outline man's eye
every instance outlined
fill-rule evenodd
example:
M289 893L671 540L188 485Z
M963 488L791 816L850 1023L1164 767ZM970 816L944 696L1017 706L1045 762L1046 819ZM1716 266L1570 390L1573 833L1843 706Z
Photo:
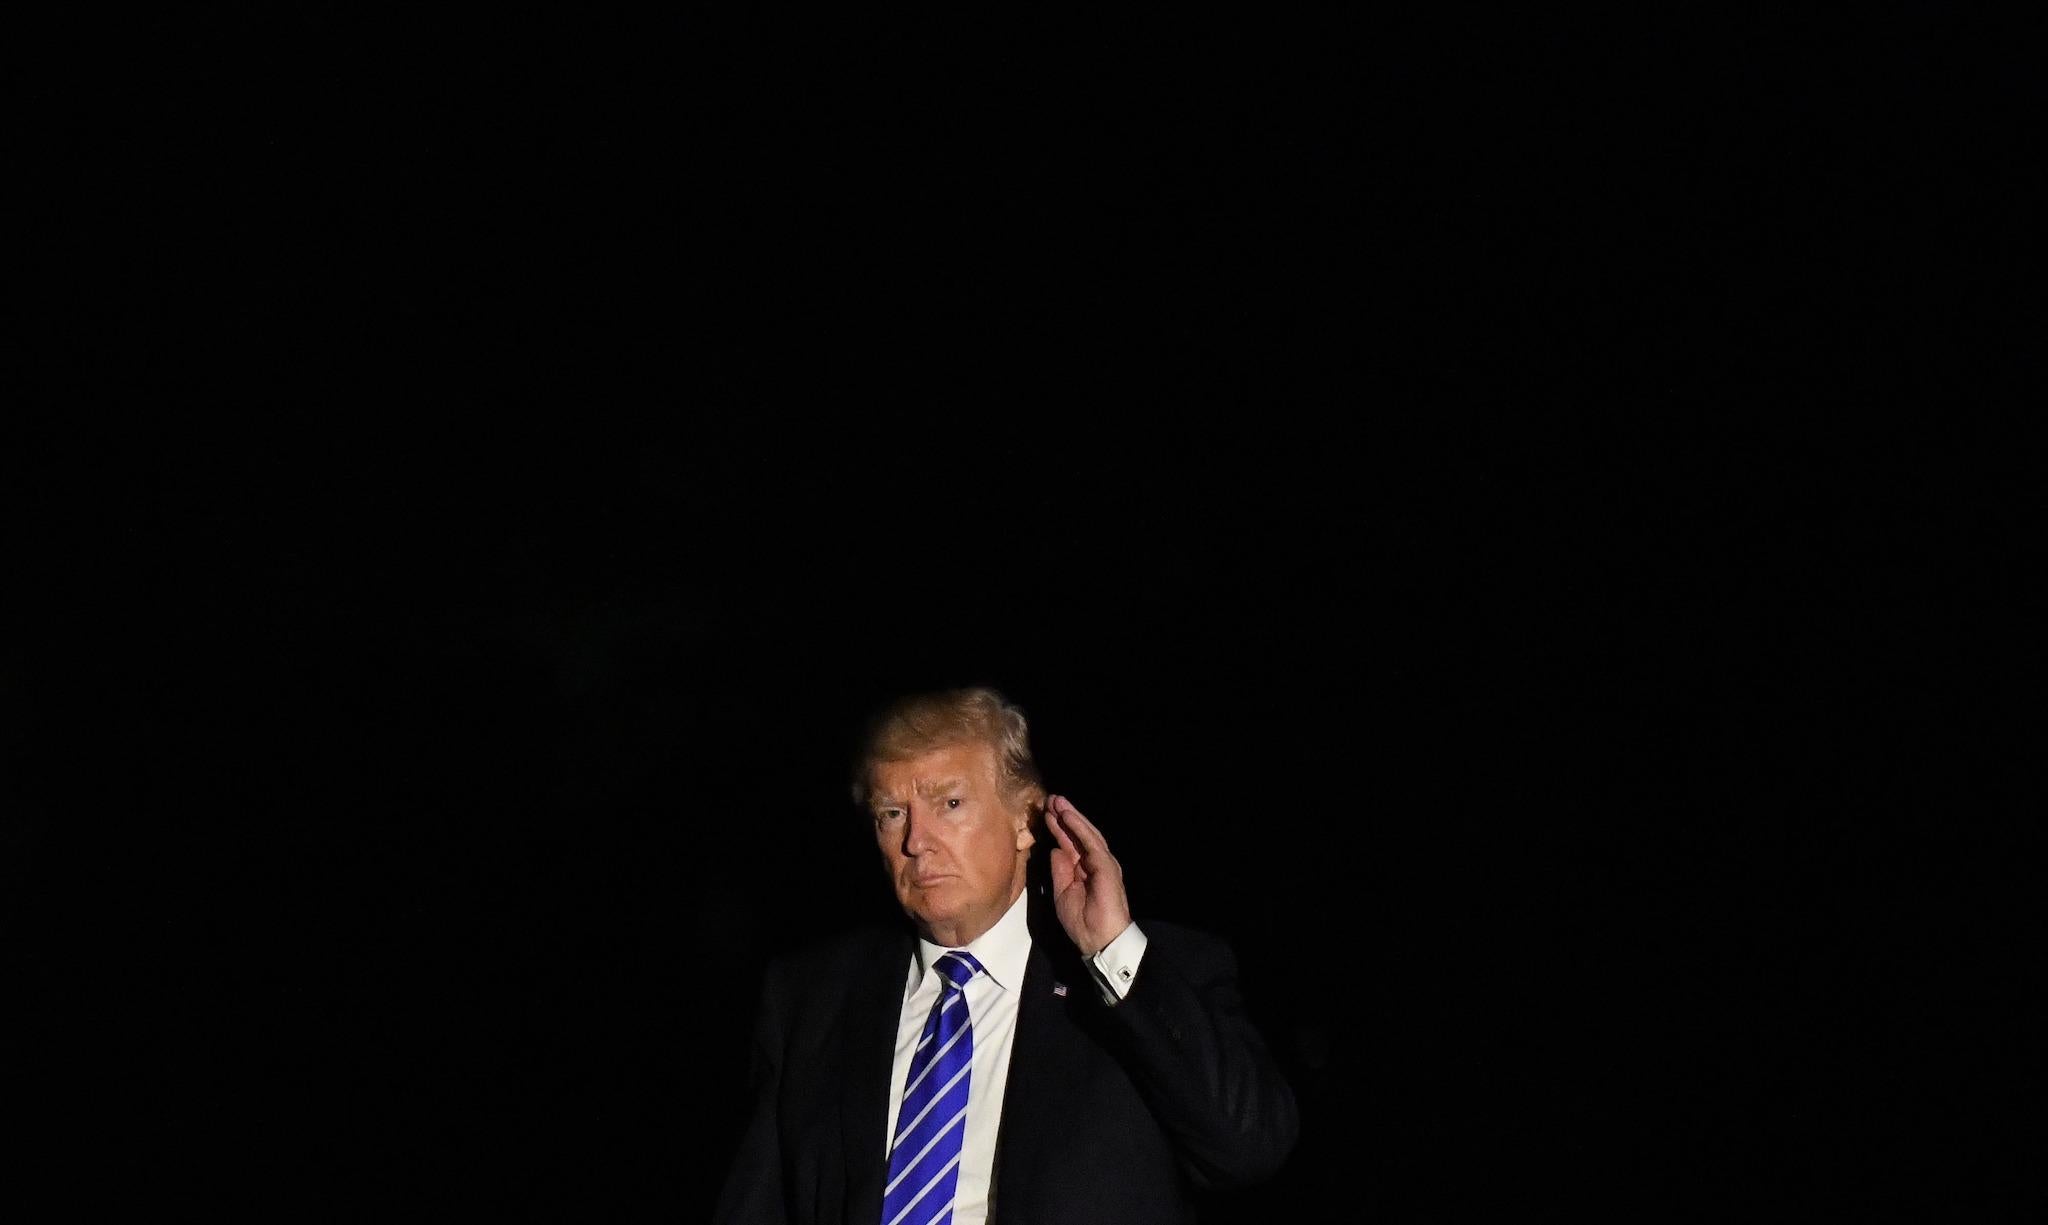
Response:
M948 798L947 803L948 807L956 809L961 805L962 801L957 798Z

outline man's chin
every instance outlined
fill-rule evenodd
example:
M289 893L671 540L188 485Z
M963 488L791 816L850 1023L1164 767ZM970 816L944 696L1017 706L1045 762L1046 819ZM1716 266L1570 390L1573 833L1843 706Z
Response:
M943 923L958 917L963 908L949 880L925 886L913 886L902 893L900 900L904 908L914 918L926 923Z

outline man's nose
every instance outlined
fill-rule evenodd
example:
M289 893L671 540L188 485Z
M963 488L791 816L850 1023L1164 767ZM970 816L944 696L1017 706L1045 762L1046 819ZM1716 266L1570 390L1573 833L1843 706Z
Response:
M914 856L921 854L930 844L931 813L927 808L914 804L906 805L903 836L903 847L906 854Z

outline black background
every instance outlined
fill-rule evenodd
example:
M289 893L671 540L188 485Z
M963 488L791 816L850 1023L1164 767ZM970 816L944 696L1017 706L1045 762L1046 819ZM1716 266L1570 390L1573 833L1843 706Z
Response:
M1105 828L1139 912L1215 929L1237 943L1253 1008L1301 1094L1305 1133L1279 1181L1217 1204L1216 1220L1718 1219L1996 1209L2017 1186L2017 1140L1982 1126L2006 1084L2017 810L1950 801L1934 824L1912 778L1960 778L2021 744L1965 732L1960 682L2018 678L1985 644L2025 617L2015 572L1972 560L2024 540L1998 501L2029 468L1975 413L2003 390L1991 359L2038 335L2039 311L1984 310L2035 241L2008 224L2040 173L2021 119L2036 100L2009 42L1933 9L1753 23L1697 7L1613 23L1476 7L1330 23L1112 16L1069 27L982 16L465 14L354 7L221 10L63 36L64 65L22 89L39 335L14 487L8 872L36 1134L27 1165L89 1155L68 1203L116 1192L215 1218L703 1219L734 1139L747 1011L762 956L890 905L843 785L860 717L903 689L987 682L1027 707L1049 781ZM1925 1041L1960 1016L1978 1041Z

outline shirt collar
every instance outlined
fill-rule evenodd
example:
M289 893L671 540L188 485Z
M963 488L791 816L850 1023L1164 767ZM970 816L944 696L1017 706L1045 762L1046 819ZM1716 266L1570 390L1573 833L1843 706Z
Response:
M1031 944L1026 905L1029 889L1021 893L995 925L964 948L976 958L990 978L1006 991L1020 989L1027 965ZM932 943L919 937L917 960L919 977L931 973L936 960L952 948Z

